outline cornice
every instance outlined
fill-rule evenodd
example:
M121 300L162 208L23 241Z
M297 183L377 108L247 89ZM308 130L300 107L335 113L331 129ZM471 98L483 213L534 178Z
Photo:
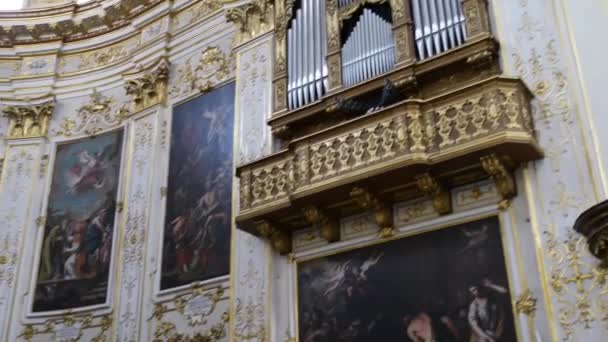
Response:
M82 5L73 4L47 9L0 12L0 47L9 47L22 44L37 44L58 41L68 42L81 40L103 35L131 24L135 18L160 4L170 0L121 0L111 6L102 6L102 2L95 2Z

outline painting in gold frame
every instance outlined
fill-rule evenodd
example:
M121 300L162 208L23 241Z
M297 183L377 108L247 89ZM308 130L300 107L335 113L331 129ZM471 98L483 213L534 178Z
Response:
M479 341L516 341L517 337L508 282L508 273L503 250L500 223L496 216L456 225L345 252L298 262L297 276L298 298L299 341L307 342L336 341Z

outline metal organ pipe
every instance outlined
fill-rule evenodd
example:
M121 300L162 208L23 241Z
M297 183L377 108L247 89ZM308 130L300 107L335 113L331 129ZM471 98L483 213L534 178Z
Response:
M327 77L328 73L326 61L326 54L327 50L326 43L325 4L325 0L301 0L301 6L296 10L287 33L288 90L287 92L289 109L294 109L316 101L321 98L327 89Z
M460 0L411 0L414 23L414 35L419 59L425 59L439 54L463 44L466 38L465 20L461 5Z
M386 21L370 9L364 8L355 25L342 47L342 54L344 83L347 87L382 74L393 68L395 61L395 55L394 41L391 23ZM341 0L339 4L349 3L353 0Z

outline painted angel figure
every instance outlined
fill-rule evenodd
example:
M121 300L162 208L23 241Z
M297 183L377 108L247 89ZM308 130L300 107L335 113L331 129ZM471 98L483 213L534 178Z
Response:
M352 297L356 290L361 290L361 285L368 281L367 272L375 265L376 265L384 254L382 251L377 253L372 253L366 260L362 262L360 266L355 266L351 264L351 259L342 264L338 265L334 268L328 281L332 285L324 292L324 296L329 296L334 291L340 289L344 289L348 297Z
M109 167L110 151L113 145L107 145L99 152L91 154L88 150L84 149L78 153L78 162L70 168L67 175L68 193L84 192L93 189L103 188L106 182L105 171Z

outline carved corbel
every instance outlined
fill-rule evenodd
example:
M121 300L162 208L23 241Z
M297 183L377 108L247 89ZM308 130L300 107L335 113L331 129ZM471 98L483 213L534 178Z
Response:
M273 6L271 0L254 0L248 3L229 9L226 13L227 21L235 24L238 30L235 42L238 45L242 44L262 34L267 32L273 28Z
M435 210L438 214L443 215L448 214L452 212L452 206L450 193L438 182L438 180L428 173L425 173L416 177L417 185L419 190L432 199L433 206Z
M335 219L331 218L324 212L316 206L312 205L308 205L302 209L304 216L309 223L319 227L321 237L322 237L329 242L334 242L339 241L340 237L340 227L339 222Z
M485 156L480 159L482 167L487 174L492 178L496 186L498 192L501 196L502 200L498 203L501 209L509 208L511 200L516 194L515 182L512 176L509 172L504 162L499 157L492 153L491 155Z
M167 91L167 86L169 74L169 62L165 59L161 59L154 67L141 73L136 77L130 78L134 75L127 76L127 80L125 86L126 93L131 96L131 112L135 113L155 105L160 104L164 105L166 103Z
M490 28L488 14L488 9L487 0L462 0L462 6L465 18L465 22L467 34L467 40L472 40L480 38L484 38L490 36Z
M269 240L275 250L281 254L287 254L291 252L292 248L292 243L291 234L287 232L280 230L268 221L267 220L263 220L255 223L256 229L259 235Z
M364 210L373 212L375 220L379 227L379 236L383 238L394 236L395 231L393 217L392 207L378 199L374 194L363 188L359 187L354 187L350 194L351 198Z
M54 98L52 100L37 104L24 104L10 105L4 108L3 111L4 115L9 118L8 138L29 138L44 137L47 135L49 122L54 110Z

